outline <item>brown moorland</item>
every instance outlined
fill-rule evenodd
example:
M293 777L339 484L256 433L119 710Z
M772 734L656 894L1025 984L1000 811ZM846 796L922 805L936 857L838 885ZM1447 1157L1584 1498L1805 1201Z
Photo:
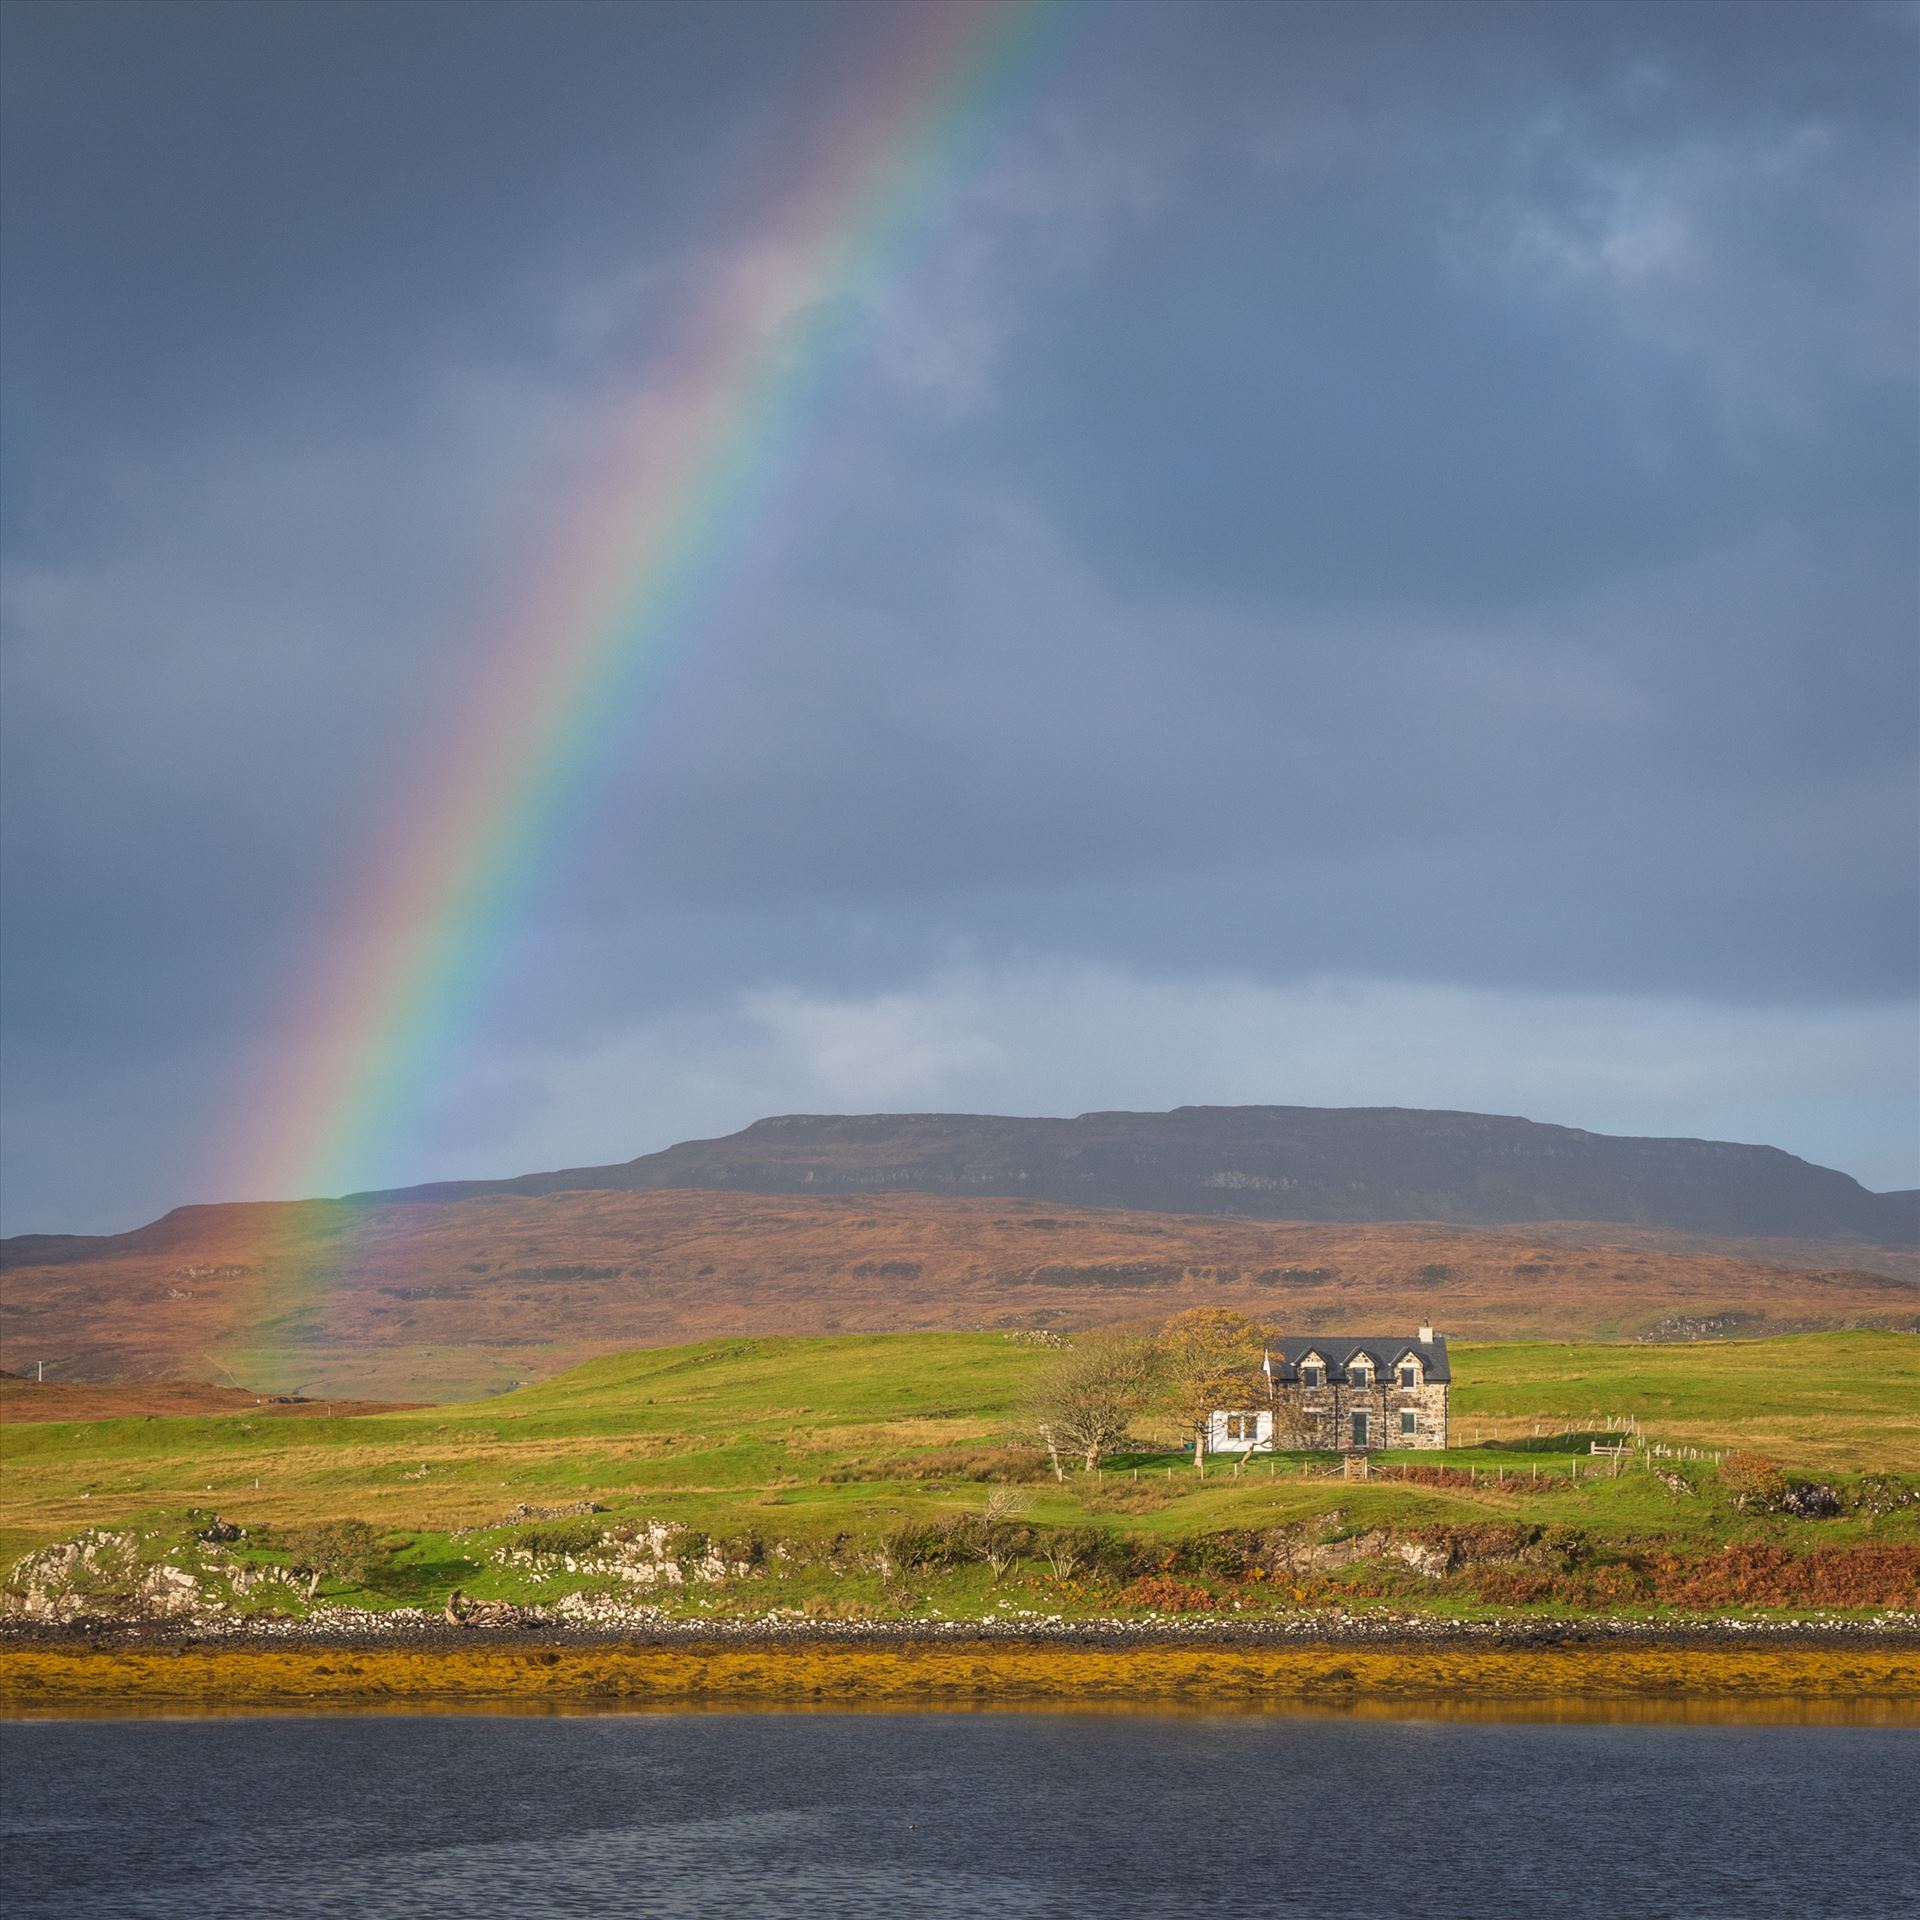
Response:
M417 1403L355 1400L291 1398L185 1380L153 1380L126 1382L40 1381L0 1371L0 1422L48 1422L235 1413L279 1417L320 1416L333 1418L402 1411Z
M12 1242L0 1315L0 1362L19 1372L44 1359L55 1378L128 1381L217 1376L255 1390L413 1400L464 1397L547 1376L596 1353L718 1336L1082 1325L1219 1302L1298 1331L1436 1323L1454 1336L1480 1338L1682 1338L1869 1325L1911 1327L1920 1319L1920 1255L1898 1250L1708 1239L1591 1223L1476 1229L1442 1225L1274 1222L919 1195L774 1196L682 1190L499 1196L426 1204L320 1202L184 1208L125 1236Z

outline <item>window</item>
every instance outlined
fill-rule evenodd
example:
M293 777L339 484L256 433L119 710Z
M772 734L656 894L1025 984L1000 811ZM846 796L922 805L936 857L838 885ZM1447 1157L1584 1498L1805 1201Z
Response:
M1415 1389L1418 1385L1418 1371L1416 1365L1410 1362L1401 1364L1399 1371L1399 1386L1403 1389Z
M1228 1413L1225 1420L1226 1438L1231 1441L1257 1441L1258 1415L1250 1413Z
M1318 1363L1303 1363L1299 1369L1300 1385L1306 1389L1318 1389L1325 1385L1325 1367Z
M1403 1437L1418 1436L1418 1413L1411 1408L1400 1411L1400 1432Z
M1349 1364L1348 1372L1350 1384L1356 1388L1365 1389L1371 1386L1371 1376L1368 1364L1363 1361Z

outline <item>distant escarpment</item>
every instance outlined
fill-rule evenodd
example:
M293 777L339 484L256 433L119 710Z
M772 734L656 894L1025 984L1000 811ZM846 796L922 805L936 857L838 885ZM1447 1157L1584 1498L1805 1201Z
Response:
M772 1195L885 1193L1028 1199L1056 1205L1283 1220L1366 1223L1428 1221L1469 1227L1552 1221L1612 1222L1691 1234L1904 1246L1920 1245L1920 1192L1873 1193L1848 1176L1770 1147L1691 1139L1612 1136L1512 1117L1408 1108L1185 1107L1166 1113L1101 1112L1065 1119L962 1115L787 1116L762 1120L725 1138L688 1142L617 1165L408 1188L360 1198L414 1203L585 1190L703 1189Z

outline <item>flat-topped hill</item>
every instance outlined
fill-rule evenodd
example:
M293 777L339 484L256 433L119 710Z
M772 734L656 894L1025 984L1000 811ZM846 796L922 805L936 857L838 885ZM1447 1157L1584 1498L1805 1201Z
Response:
M1513 1117L1409 1108L1185 1107L1165 1113L1101 1112L1070 1119L937 1114L775 1117L719 1139L687 1142L620 1164L395 1190L361 1198L422 1202L587 1190L696 1189L771 1194L903 1193L1015 1197L1064 1205L1279 1220L1493 1225L1578 1220L1723 1236L1773 1236L1905 1246L1920 1243L1920 1193L1874 1194L1846 1175L1769 1147L1715 1141L1613 1136Z

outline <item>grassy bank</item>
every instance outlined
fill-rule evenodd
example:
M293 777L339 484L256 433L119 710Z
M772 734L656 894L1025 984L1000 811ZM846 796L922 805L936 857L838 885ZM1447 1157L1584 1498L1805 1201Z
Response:
M117 1541L94 1556L103 1601L133 1580L199 1579L226 1612L301 1612L309 1578L287 1579L294 1534L317 1523L363 1522L371 1540L319 1578L318 1597L374 1608L443 1607L454 1588L480 1601L542 1606L605 1595L706 1615L788 1609L911 1618L1385 1601L1465 1612L1500 1606L1896 1606L1920 1601L1904 1568L1920 1542L1920 1338L1879 1332L1676 1346L1457 1346L1452 1453L1378 1457L1386 1477L1345 1483L1325 1457L1291 1457L1196 1475L1152 1430L1107 1472L1055 1481L1018 1419L1022 1397L1048 1352L991 1333L714 1342L611 1356L495 1400L366 1417L276 1420L239 1413L13 1426L0 1433L0 1562L88 1533ZM1834 1495L1833 1509L1810 1519L1769 1502L1709 1458L1648 1459L1610 1478L1556 1436L1611 1420L1636 1420L1645 1441L1689 1455L1758 1450ZM200 1540L214 1513L244 1533L227 1543ZM1012 1548L1004 1567L985 1556L986 1525ZM1068 1535L1081 1551L1048 1555Z

